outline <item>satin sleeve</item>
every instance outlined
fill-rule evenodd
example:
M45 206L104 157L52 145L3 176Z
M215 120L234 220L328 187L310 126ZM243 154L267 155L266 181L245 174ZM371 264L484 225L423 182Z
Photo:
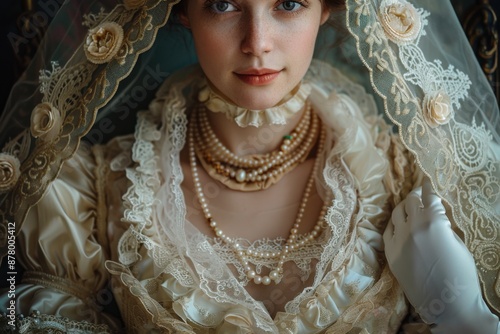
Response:
M96 167L95 159L88 148L82 147L75 156L64 164L59 176L49 187L46 193L37 205L31 208L16 240L16 260L24 269L22 280L17 283L15 289L15 301L16 313L23 314L25 325L32 329L23 332L29 333L38 326L54 326L58 328L64 328L66 332L80 330L84 333L106 333L119 327L119 322L104 312L107 305L113 302L113 296L107 288L108 274L104 266L106 249L98 240L99 229L98 222L98 196L94 174ZM11 299L8 293L0 295L0 308L7 309Z

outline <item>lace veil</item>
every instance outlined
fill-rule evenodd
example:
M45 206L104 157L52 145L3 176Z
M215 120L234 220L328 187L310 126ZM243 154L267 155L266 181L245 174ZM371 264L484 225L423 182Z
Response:
M494 95L478 64L449 1L361 0L347 0L345 12L331 14L333 19L346 28L345 35L326 25L318 38L316 57L330 63L375 96L380 111L392 123L402 142L414 155L421 168L431 179L435 189L451 209L454 221L476 261L486 301L493 310L500 311L500 115ZM40 199L50 182L56 178L62 164L74 154L82 140L92 143L103 142L116 135L131 132L135 119L134 112L147 106L160 84L175 71L197 61L188 30L169 20L172 7L181 0L159 0L87 1L69 0L60 6L31 65L13 88L0 122L0 247L2 256L7 255L9 235L19 232L28 209ZM343 42L339 47L335 42L340 38Z

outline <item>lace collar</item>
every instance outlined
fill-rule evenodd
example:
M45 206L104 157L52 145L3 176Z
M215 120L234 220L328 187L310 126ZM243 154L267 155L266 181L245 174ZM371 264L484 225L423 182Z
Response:
M221 112L225 114L228 119L232 119L241 127L253 126L258 127L265 125L285 125L286 121L302 109L311 91L311 86L307 83L301 83L299 87L295 89L290 93L276 106L261 110L253 110L240 107L233 104L217 93L213 87L207 82L197 96L200 102L204 103L207 109L213 112Z

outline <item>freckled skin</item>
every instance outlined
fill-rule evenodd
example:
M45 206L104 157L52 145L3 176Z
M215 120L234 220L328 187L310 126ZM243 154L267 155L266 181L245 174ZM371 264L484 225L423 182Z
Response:
M262 109L274 106L301 81L309 66L313 55L315 42L320 25L325 22L329 14L328 10L323 7L320 0L311 0L304 2L304 6L296 2L278 2L274 0L246 0L220 1L207 7L205 0L189 0L186 13L182 18L184 24L191 29L201 67L211 83L230 100L240 106L251 109ZM240 79L237 74L248 69L261 69L261 67L281 72L274 79L263 85L253 85ZM222 11L218 11L221 1L226 8ZM285 10L285 4L294 10Z

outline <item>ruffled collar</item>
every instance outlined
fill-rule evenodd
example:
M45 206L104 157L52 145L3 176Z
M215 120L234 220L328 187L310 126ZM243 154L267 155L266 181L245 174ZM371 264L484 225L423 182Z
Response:
M221 112L225 114L227 118L233 120L241 127L245 127L250 126L259 127L263 125L285 125L287 120L303 109L306 101L311 91L311 86L307 83L302 82L300 86L287 95L279 104L273 107L261 110L253 110L240 107L228 101L214 90L215 89L207 82L197 95L200 102L204 103L207 109L213 112Z

